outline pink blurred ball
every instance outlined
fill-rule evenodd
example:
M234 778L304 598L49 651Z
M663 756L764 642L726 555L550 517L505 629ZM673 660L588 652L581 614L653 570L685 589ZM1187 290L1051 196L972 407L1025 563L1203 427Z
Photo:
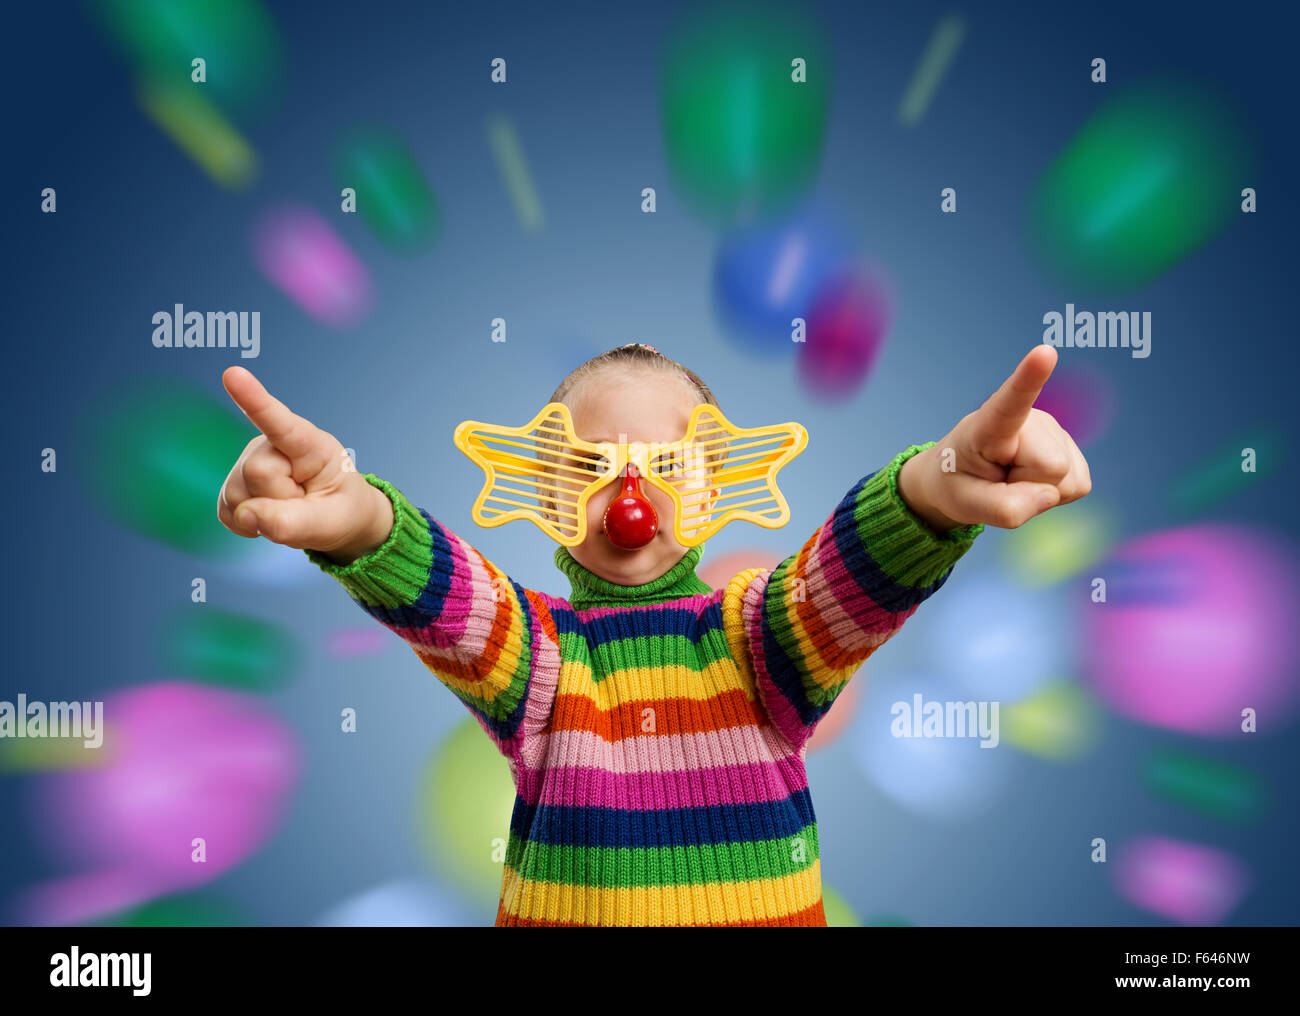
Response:
M125 689L104 701L106 764L95 768L51 775L42 791L52 835L61 847L93 868L134 869L172 887L206 883L241 862L261 847L279 822L299 771L298 750L293 734L254 697L222 688L175 681ZM196 836L205 840L206 863L191 861Z
M1035 403L1036 408L1051 415L1080 447L1091 443L1103 434L1109 426L1113 411L1113 398L1108 381L1093 368L1057 365Z
M308 208L286 207L273 211L260 220L254 232L254 254L263 274L313 317L335 327L350 324L360 319L369 308L371 296L371 280L364 266L323 217Z
M1241 901L1250 885L1251 877L1241 862L1231 855L1218 849L1156 836L1145 836L1127 845L1116 861L1114 875L1119 892L1134 905L1182 924L1206 926L1218 925Z
M746 548L724 552L716 557L703 560L697 571L697 576L715 590L724 587L736 574L752 568L767 569L775 568L783 559L783 555L776 551L760 548Z
M864 383L878 355L892 321L894 301L882 276L863 266L837 275L825 284L814 301L808 315L806 340L800 347L798 365L800 379L806 391L818 398L841 399L853 396Z
M1290 549L1239 526L1204 525L1156 533L1128 541L1092 572L1107 581L1107 603L1085 602L1082 608L1087 678L1101 699L1121 713L1158 727L1209 736L1239 735L1247 707L1255 712L1261 730L1278 731L1296 701L1297 639L1295 621L1300 611L1295 558Z

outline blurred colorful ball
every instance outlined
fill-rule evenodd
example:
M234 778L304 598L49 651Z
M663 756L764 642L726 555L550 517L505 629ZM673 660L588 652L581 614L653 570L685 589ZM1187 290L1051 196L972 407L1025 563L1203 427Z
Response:
M839 893L823 881L822 889L823 905L828 927L861 927L861 922L851 906Z
M505 856L516 792L508 763L472 716L461 721L435 750L421 777L418 804L418 822L424 847L439 870L470 894L493 899L500 898Z
M1155 726L1206 736L1226 736L1241 733L1244 709L1254 710L1259 730L1279 731L1295 707L1297 695L1297 662L1300 658L1295 619L1300 615L1300 586L1293 548L1244 528L1225 524L1188 527L1146 535L1127 542L1094 570L1106 583L1106 601L1082 603L1086 674L1092 688L1105 703L1127 716Z
M1002 543L1002 556L1007 568L1019 583L1032 587L1050 586L1077 575L1103 558L1112 548L1116 539L1113 513L1108 506L1090 497L1033 518Z
M345 658L372 655L390 648L397 642L388 631L378 625L339 629L329 635L329 649L334 655Z
M1184 925L1207 926L1218 925L1242 901L1252 880L1244 866L1236 857L1218 849L1156 836L1144 836L1127 845L1114 862L1114 878L1121 895L1136 906Z
M1095 112L1041 176L1029 208L1030 244L1054 274L1069 285L1091 284L1109 289L1134 288L1150 281L1212 239L1230 221L1240 216L1241 189L1251 184L1250 157L1239 114L1218 97L1197 84L1167 78L1118 91Z
M183 884L207 882L253 854L279 823L288 794L296 782L299 766L297 745L291 732L255 699L233 691L179 682L168 682L125 689L104 700L104 713L118 742L110 766L48 776L51 827L65 845L87 861L103 864L137 864L175 877ZM193 863L191 840L199 836L206 841L206 863Z
M236 537L238 541L234 551L214 564L214 574L234 582L245 583L268 588L283 589L306 586L319 581L321 572L301 550L275 544L265 539L250 540Z
M255 151L211 101L191 83L148 79L137 83L136 98L143 112L218 185L232 189L244 189L252 185L258 175L259 165Z
M192 605L176 612L162 628L158 640L162 669L185 678L224 685L252 692L267 692L282 689L298 664L293 638L279 627L254 617L241 615L206 605Z
M1143 784L1152 795L1200 812L1221 821L1246 822L1257 820L1266 807L1270 796L1265 782L1250 769L1214 759L1176 750L1165 749L1153 753L1142 769Z
M86 737L0 737L0 771L36 772L104 766L110 763L113 757L115 740L109 722L103 721L103 730L90 737L92 744L88 745ZM102 742L97 747L92 743L102 732Z
M365 268L325 219L312 210L300 207L283 207L265 214L255 226L253 240L254 256L263 274L312 317L331 326L343 326L355 323L368 311L371 301L371 279Z
M832 84L830 49L816 25L804 13L777 6L728 3L693 9L670 32L662 66L660 94L667 163L685 202L701 217L726 224L751 220L791 204L808 190L819 171ZM803 60L805 80L799 81L795 59Z
M333 906L316 922L316 926L331 927L424 927L469 926L478 922L471 921L463 907L448 892L424 878L414 877L390 882L368 889Z
M995 572L974 573L948 583L914 619L923 635L931 670L955 683L963 693L981 700L1017 701L1076 671L1076 632L1071 620L1071 594L1063 587L1044 590L1026 588Z
M208 883L258 851L278 826L300 769L297 743L291 732L254 698L232 691L175 681L129 688L104 699L105 725L113 740L109 765L42 776L37 787L37 828L51 848L68 856L85 871L37 888L29 899L27 912L45 923L73 923L141 904L157 896ZM196 837L203 839L204 861L193 860Z
M802 344L796 341L794 319L803 318L805 341L814 302L829 278L844 268L852 256L852 243L830 214L811 207L774 222L738 227L723 239L715 257L712 285L714 312L723 333L753 355L776 357L793 355Z
M246 113L267 109L279 88L283 64L282 44L271 17L258 0L107 0L92 6L111 37L127 55L139 77L153 79L168 87L200 88L228 112ZM203 82L195 82L192 62L197 57L205 61Z
M1114 401L1111 385L1106 377L1090 366L1057 366L1049 378L1034 405L1038 409L1051 415L1081 448L1094 441L1105 433L1113 417Z
M395 133L384 128L372 127L356 131L343 142L335 158L335 176L340 189L350 187L356 191L356 210L385 245L398 253L415 253L428 248L435 240L439 222L438 204L421 168L407 144Z
M1011 780L1008 752L980 747L979 736L950 737L895 736L894 729L913 730L910 720L914 710L914 694L922 695L922 709L929 702L947 703L967 700L950 684L927 675L906 672L871 681L852 731L854 759L867 779L905 812L940 823L957 823L991 812Z
M745 548L723 552L717 556L703 559L696 572L698 577L715 590L724 588L736 574L751 569L773 569L784 559L784 555L776 551L764 548Z
M1073 761L1085 755L1097 743L1101 725L1100 712L1091 697L1075 683L1061 680L1018 702L1003 703L1000 709L1000 733L1003 741L1037 757L1058 761Z
M828 280L816 296L808 314L806 342L798 344L798 374L804 390L818 400L840 400L852 397L861 389L878 357L892 322L894 299L883 276L873 270L858 266Z
M258 923L248 911L235 903L207 893L185 893L165 897L140 906L108 915L91 923L98 926L129 927L250 927Z
M141 535L194 554L236 556L246 541L223 528L216 518L217 499L228 472L256 431L230 403L215 399L207 390L182 377L135 378L102 395L82 418L80 441L87 493L103 512L124 526Z
M1201 513L1227 499L1257 487L1263 479L1289 463L1291 440L1283 427L1271 422L1259 422L1210 452L1178 478L1169 489L1169 506L1178 514ZM1249 453L1253 468L1249 472L1245 467Z

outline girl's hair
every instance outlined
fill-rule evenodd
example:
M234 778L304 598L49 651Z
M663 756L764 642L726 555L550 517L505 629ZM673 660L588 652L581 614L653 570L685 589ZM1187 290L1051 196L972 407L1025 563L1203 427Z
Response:
M695 392L698 402L718 406L717 398L695 372L666 356L651 346L639 343L631 343L610 350L586 361L569 373L548 401L564 402L581 383L599 373L616 371L625 375L648 369L679 376L686 385Z

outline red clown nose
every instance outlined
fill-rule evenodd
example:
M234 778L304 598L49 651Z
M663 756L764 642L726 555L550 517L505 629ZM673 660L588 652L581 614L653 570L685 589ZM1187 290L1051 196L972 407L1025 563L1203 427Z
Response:
M606 507L602 522L604 531L610 541L619 549L634 550L646 545L656 536L658 525L657 514L652 504L640 491L639 474L634 464L628 462L620 494Z

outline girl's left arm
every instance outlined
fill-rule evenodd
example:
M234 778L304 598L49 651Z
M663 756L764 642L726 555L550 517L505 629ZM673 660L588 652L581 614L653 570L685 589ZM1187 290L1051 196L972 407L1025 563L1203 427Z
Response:
M803 748L819 722L866 659L901 628L919 605L943 585L957 560L964 555L984 526L966 524L938 534L909 509L898 492L897 475L905 461L935 444L910 446L883 468L856 484L800 550L772 569L750 569L732 578L722 603L726 632L734 655L752 668L760 698L777 728L797 751Z

